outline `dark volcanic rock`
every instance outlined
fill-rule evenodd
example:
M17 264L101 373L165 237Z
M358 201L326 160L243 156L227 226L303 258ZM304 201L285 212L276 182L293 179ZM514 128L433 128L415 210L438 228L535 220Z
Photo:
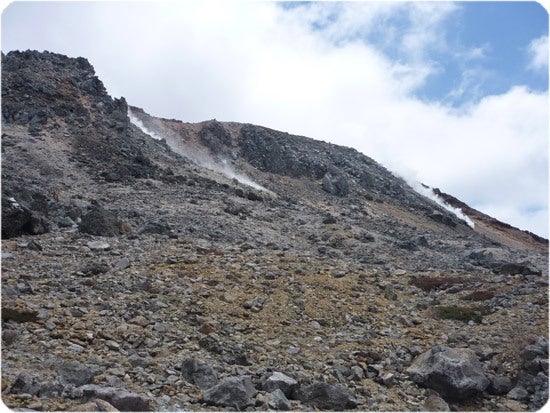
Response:
M298 382L292 378L280 372L273 372L266 380L263 387L266 391L271 392L275 390L280 390L286 395L284 396L290 397L294 391L298 388Z
M314 154L308 153L306 149L296 145L296 137L290 135L264 128L251 125L244 125L240 131L239 144L241 151L241 155L254 166L264 171L295 177L310 177L316 179L320 179L324 174L326 170L325 162Z
M70 360L64 360L59 365L57 369L61 382L67 384L71 384L79 386L91 383L92 380L95 374L93 370L89 367L79 362Z
M39 383L36 375L32 375L25 372L23 372L18 375L16 379L12 385L10 391L12 393L26 393L31 395L35 395L39 393L41 389L40 383Z
M249 376L235 376L233 377L228 377L213 387L205 391L203 395L203 400L207 403L213 405L234 408L240 410L253 403L252 397L257 393Z
M279 389L276 389L270 393L272 399L268 401L268 406L272 409L280 411L287 411L291 410L291 405L285 394Z
M81 232L99 236L106 236L111 237L125 233L123 222L120 220L115 212L107 210L101 207L96 207L90 211L90 212L83 216L79 228Z
M345 387L341 385L333 385L323 382L316 382L310 385L300 387L296 393L296 398L306 404L314 408L324 410L331 410L342 411L356 406L356 402L354 401Z
M451 227L456 227L457 225L457 220L452 217L448 214L444 214L443 212L439 211L434 211L429 214L429 217L435 221Z
M432 349L422 354L415 359L407 371L413 381L421 386L430 388L440 393L443 398L450 400L459 400L468 398L476 395L484 391L489 384L489 380L484 373L481 364L477 358L474 351L462 348L455 349L444 346L434 346Z
M529 263L492 263L493 272L500 274L507 274L511 275L520 274L525 275L534 274L541 275L541 271L533 268L531 266Z
M181 366L181 371L186 380L202 389L207 389L212 387L218 383L218 380L216 372L213 367L193 358L189 358L184 360Z
M45 233L50 230L50 224L45 215L47 212L47 202L45 198L42 194L25 192L16 198L11 196L2 195L2 238L10 238L26 234L33 235Z
M151 401L148 397L128 391L122 388L110 387L104 387L93 384L88 384L77 388L82 391L82 394L84 399L96 398L105 400L120 411L132 411L130 412L146 411L150 410L150 405Z
M499 395L503 395L508 393L512 388L512 382L509 377L501 376L488 376L490 383L487 390L490 394Z

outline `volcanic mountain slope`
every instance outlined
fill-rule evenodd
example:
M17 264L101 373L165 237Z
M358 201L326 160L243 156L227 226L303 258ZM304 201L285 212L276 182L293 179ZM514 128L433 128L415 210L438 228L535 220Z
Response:
M425 198L373 160L354 150L253 125L211 121L194 124L153 117L120 99L111 99L86 59L29 51L2 55L2 400L9 406L41 410L211 410L216 409L281 410L417 410L448 402L454 409L519 410L540 408L547 398L548 351L547 242L487 231L480 233L437 204ZM451 354L477 373L463 381L447 368L436 384L417 364L435 359L436 354Z

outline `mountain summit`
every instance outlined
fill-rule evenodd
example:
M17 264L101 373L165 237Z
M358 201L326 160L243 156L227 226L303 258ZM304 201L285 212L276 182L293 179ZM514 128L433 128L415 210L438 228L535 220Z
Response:
M2 54L2 366L3 400L9 407L39 410L417 410L421 409L532 410L540 408L548 398L548 303L547 299L548 241L494 220L440 191L426 191L426 197L369 157L351 149L254 125L212 120L196 123L155 117L121 99L111 99L88 60L46 52L27 51Z

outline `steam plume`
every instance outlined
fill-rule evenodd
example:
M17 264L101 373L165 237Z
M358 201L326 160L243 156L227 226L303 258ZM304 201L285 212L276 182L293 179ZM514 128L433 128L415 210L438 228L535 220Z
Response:
M251 187L255 189L270 193L272 192L255 182L245 175L236 171L226 159L219 161L216 160L205 151L194 148L187 147L182 143L181 139L170 139L146 127L143 122L128 109L128 115L131 122L143 132L148 135L157 140L165 140L173 151L185 157L194 163L200 166L225 176L231 179L234 179L243 184Z

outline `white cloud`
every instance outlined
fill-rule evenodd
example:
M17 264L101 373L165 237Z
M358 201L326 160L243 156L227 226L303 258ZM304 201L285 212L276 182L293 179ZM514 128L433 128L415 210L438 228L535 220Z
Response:
M528 68L532 70L548 72L549 49L548 36L546 35L532 40L527 49L528 54L529 58Z
M457 7L450 3L339 2L315 3L284 8L272 2L201 2L125 3L121 2L72 3L70 13L64 3L32 4L41 25L41 36L29 36L31 22L4 25L3 48L40 48L88 57L110 92L116 96L124 95L130 103L142 107L151 114L193 122L212 118L253 123L354 147L403 175L417 179L454 195L475 207L500 209L509 222L547 237L548 159L548 95L517 87L497 96L486 96L460 112L439 102L425 103L412 95L439 66L430 60L430 49L445 49L445 24ZM482 59L484 49L460 50L471 59ZM399 58L388 58L390 49L398 52ZM79 20L78 30L73 34L75 15ZM78 3L87 10L77 15ZM19 3L20 11L32 6Z

